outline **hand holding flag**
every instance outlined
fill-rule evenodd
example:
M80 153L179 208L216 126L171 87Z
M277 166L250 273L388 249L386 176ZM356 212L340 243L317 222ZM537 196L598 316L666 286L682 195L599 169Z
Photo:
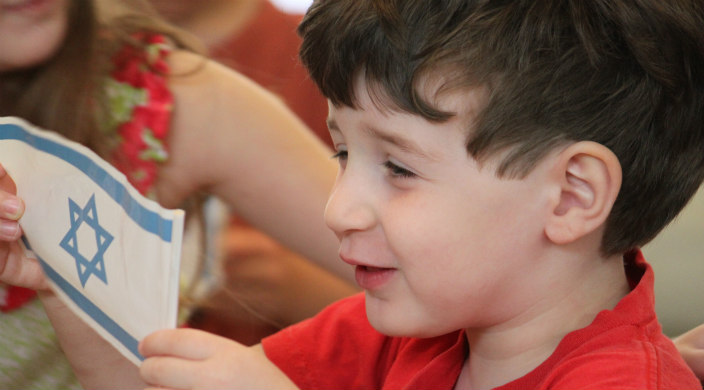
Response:
M42 288L46 282L73 311L135 364L143 360L137 349L138 341L155 330L175 327L178 297L178 279L184 211L163 209L158 204L143 197L129 184L124 176L90 150L50 132L37 129L25 122L14 118L0 118L0 162L4 168L0 180L0 206L16 190L27 206L23 214L19 208L14 212L0 212L0 226L10 226L20 217L25 252L19 241L0 241L0 280L33 288ZM41 264L47 279L43 278L37 264ZM9 236L0 238L6 240L14 236L8 229ZM4 169L12 176L11 181L5 174Z

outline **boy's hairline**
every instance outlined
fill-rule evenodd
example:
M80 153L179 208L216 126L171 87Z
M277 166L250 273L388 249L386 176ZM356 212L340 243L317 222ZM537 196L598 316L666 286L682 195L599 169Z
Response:
M447 117L437 120L425 117L421 113L406 109L396 102L389 91L384 87L384 83L375 78L364 78L363 80L372 103L378 110L388 112L405 113L419 117L431 123L441 123L455 118L464 117L465 135L464 145L469 156L477 162L480 170L490 166L496 176L501 179L512 180L521 180L528 176L545 158L557 150L566 148L580 140L563 140L554 142L541 157L529 164L504 165L516 145L510 145L483 153L479 156L472 155L471 151L467 148L471 139L471 133L486 108L490 98L490 90L489 83L476 83L459 86L450 86L442 80L447 78L438 69L431 73L427 72L418 79L423 80L436 80L435 87L430 87L435 92L418 94L422 97L432 96L434 98L424 100L433 102L432 106L449 115ZM438 104L442 97L453 93L467 96L471 92L481 91L483 95L482 101L474 104L468 104L464 112L440 110ZM357 83L348 89L349 104L343 101L335 102L330 98L326 96L330 104L338 108L347 107L354 109L361 109L358 99ZM328 118L327 122L329 130L340 131L334 119ZM354 72L353 80L358 80L365 73L359 70ZM419 91L417 85L414 90ZM436 74L440 77L431 77Z

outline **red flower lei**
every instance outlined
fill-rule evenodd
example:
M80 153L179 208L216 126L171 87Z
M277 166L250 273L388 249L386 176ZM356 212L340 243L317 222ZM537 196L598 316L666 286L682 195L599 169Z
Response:
M158 164L167 160L166 137L169 129L173 107L173 98L166 79L169 69L166 59L171 50L163 36L159 35L139 35L135 37L145 42L145 49L126 46L114 56L114 68L107 83L110 105L111 123L107 124L109 131L115 131L119 139L119 143L113 153L113 163L142 194L148 195L157 177ZM25 288L0 284L0 312L7 312L20 307L34 298L37 292ZM140 101L127 99L128 95L144 97Z

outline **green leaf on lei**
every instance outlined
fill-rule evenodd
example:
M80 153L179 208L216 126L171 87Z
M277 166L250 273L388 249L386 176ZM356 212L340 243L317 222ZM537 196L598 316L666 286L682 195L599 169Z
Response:
M147 149L143 150L140 154L140 159L145 160L150 160L158 162L162 162L166 161L168 157L168 153L165 148L163 141L155 137L152 130L148 128L145 128L142 134L142 138L146 145L147 145Z
M128 84L117 81L109 77L106 83L107 94L109 102L109 111L111 114L108 119L107 128L113 130L122 124L128 121L132 118L132 112L136 106L145 104L148 100L148 92L146 89L136 88Z

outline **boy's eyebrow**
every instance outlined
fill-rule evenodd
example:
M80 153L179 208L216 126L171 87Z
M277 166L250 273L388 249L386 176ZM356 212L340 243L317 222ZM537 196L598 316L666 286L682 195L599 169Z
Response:
M339 128L336 121L335 120L331 118L327 118L326 121L327 126L329 130L339 131Z
M385 142L393 144L405 152L419 156L431 160L437 160L439 159L425 150L412 140L403 137L399 135L387 133L382 130L370 126L363 129L363 130L371 135L380 139Z
M380 139L385 142L395 145L405 152L413 154L432 160L437 160L439 159L426 151L413 141L397 135L387 133L370 126L365 126L363 130L372 136ZM326 122L330 131L340 131L339 127L334 119L328 118Z

